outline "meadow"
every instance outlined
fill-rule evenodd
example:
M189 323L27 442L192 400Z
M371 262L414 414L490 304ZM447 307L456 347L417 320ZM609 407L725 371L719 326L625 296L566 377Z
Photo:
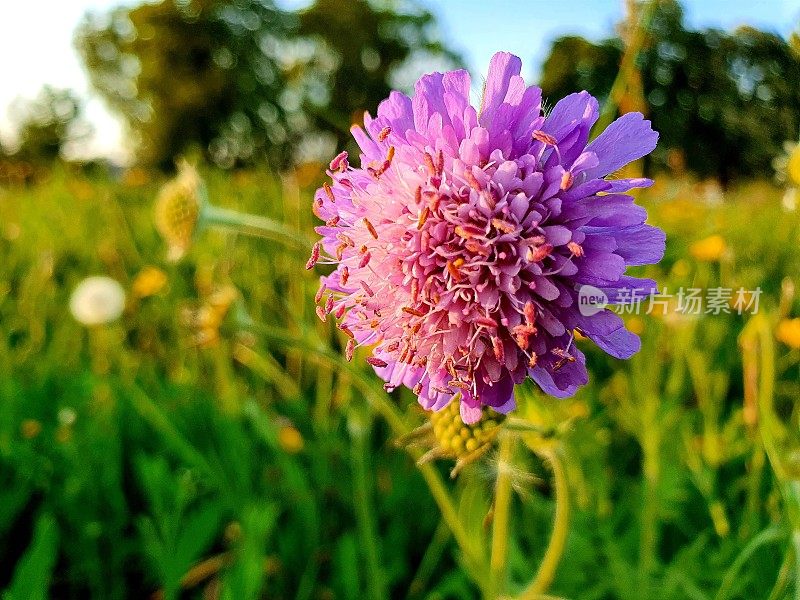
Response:
M199 233L184 259L171 263L153 223L153 205L163 178L135 168L115 176L61 165L28 182L0 187L0 586L6 598L258 598L312 600L364 598L477 598L487 592L471 561L488 542L499 459L494 447L451 481L449 459L415 466L425 448L396 442L426 419L408 390L388 395L363 360L343 360L344 336L313 314L318 274L303 269L308 253L273 241L211 230ZM630 361L615 361L581 340L591 372L590 383L571 400L557 402L524 385L520 410L530 424L504 478L511 509L507 580L511 594L520 593L542 563L549 590L529 596L591 599L776 599L794 597L800 552L800 443L795 402L800 389L800 305L794 293L800 266L800 216L784 206L784 190L769 181L741 183L725 190L678 175L664 175L638 197L667 236L666 259L644 271L662 285L666 308L624 316L630 328L642 335L643 349ZM312 234L311 196L322 174L309 166L283 176L264 169L231 173L203 169L212 203L271 218L296 239ZM128 294L123 316L108 326L85 328L69 315L69 294L83 278L100 274L117 279ZM717 310L686 314L677 309L679 288L760 290L757 310L737 311L733 297Z

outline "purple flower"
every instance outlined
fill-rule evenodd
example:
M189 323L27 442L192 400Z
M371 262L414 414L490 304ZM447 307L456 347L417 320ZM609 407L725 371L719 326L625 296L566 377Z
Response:
M622 192L653 183L646 179L606 179L611 173L654 150L658 136L639 112L623 115L589 144L589 132L598 117L598 103L587 91L569 95L543 115L540 88L523 84L520 59L505 52L493 56L479 110L470 105L470 76L463 70L429 74L417 82L413 99L395 91L379 105L376 118L365 115L365 126L351 129L361 151L361 168L350 166L345 152L334 158L328 172L333 181L316 192L314 211L326 224L316 229L323 239L315 246L309 268L319 259L338 265L334 273L321 279L317 313L324 319L333 315L349 338L348 360L357 344L374 347L369 361L390 390L402 384L414 390L424 408L438 411L456 399L465 424L479 420L483 405L504 413L514 408L514 386L529 376L548 394L566 398L588 381L584 357L573 341L576 330L614 357L628 358L640 348L639 338L625 329L621 318L610 310L580 311L578 300L582 285L600 289L614 303L635 288L645 295L655 289L655 282L624 275L627 266L659 262L666 238L661 230L645 224L646 212Z

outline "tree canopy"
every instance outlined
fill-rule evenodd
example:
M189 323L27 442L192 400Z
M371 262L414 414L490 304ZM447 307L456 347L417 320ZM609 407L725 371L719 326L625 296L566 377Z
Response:
M223 167L266 156L277 163L331 153L344 139L355 114L375 106L390 90L390 79L403 63L421 52L454 63L458 58L438 41L431 14L410 4L395 8L396 3L383 2L320 0L297 14L280 11L270 0L164 0L128 8L122 7L105 14L88 14L74 36L93 86L124 119L138 143L141 162L166 167L180 154L195 146Z
M738 176L765 176L771 172L771 160L780 153L783 141L797 138L800 125L800 57L794 55L788 42L775 34L743 26L729 34L714 28L696 32L685 27L680 6L673 0L661 0L649 28L646 42L637 62L653 126L661 133L659 147L652 157L656 164L666 164L671 151L679 151L687 168L701 176L717 176L724 182ZM608 96L623 50L619 39L610 39L595 43L577 37L563 37L556 41L544 65L542 85L546 97L555 98L584 88L604 99Z
M15 145L10 149L0 148L0 154L6 154L18 159L35 163L48 163L62 156L67 145L89 133L89 125L82 120L82 101L70 90L56 88L45 85L36 97L30 100L19 99L11 106L10 115L17 128Z

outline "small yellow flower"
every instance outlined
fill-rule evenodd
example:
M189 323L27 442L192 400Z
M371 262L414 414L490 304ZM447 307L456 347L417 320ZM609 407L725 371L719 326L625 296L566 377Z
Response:
M21 423L20 430L21 434L23 438L28 439L32 439L38 436L42 429L42 424L38 420L32 419L26 419Z
M191 328L194 332L194 341L197 346L207 348L216 345L220 337L220 328L226 319L234 302L239 298L239 291L232 285L226 285L214 291L198 308L185 308L182 315L184 324Z
M789 347L796 349L800 349L800 318L794 318L792 319L783 319L778 325L776 333L777 339Z
M787 174L789 178L794 184L796 186L800 187L800 144L797 144L789 156L787 167Z
M122 178L122 182L126 187L135 188L145 186L150 180L150 176L148 172L141 168L132 168L125 171Z
M629 331L637 335L641 335L643 333L645 326L644 320L640 317L636 316L633 316L628 319L626 324Z
M713 235L698 241L691 245L690 250L691 255L699 261L708 262L717 262L723 257L727 249L726 241L719 235Z
M298 429L291 425L285 425L280 428L278 436L280 447L288 453L295 454L301 451L304 446L304 441L302 436Z
M673 264L672 269L672 273L675 277L679 278L683 278L687 277L691 273L691 269L689 261L683 259L679 259Z
M139 298L143 298L156 295L164 289L167 283L167 275L159 268L152 266L145 266L135 277L132 287L133 295Z
M590 409L586 402L579 400L575 400L565 403L566 413L569 419L583 419L588 417L590 413Z

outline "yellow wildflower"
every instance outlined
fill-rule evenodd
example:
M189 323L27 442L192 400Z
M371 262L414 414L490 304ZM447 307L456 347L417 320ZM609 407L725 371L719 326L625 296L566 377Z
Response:
M153 296L161 292L167 284L167 275L159 268L152 266L144 266L136 276L132 286L132 290L135 297L142 298Z
M719 235L713 235L696 242L690 246L690 252L693 257L700 261L707 262L717 262L723 257L727 249L726 241Z
M285 425L280 428L278 437L281 448L285 451L292 454L300 452L304 446L304 441L302 436L298 429L291 425Z
M776 333L777 339L789 347L796 349L800 349L800 318L794 318L792 319L783 319L778 325Z
M787 167L787 174L789 178L794 184L796 186L800 187L800 144L797 144L789 156Z

